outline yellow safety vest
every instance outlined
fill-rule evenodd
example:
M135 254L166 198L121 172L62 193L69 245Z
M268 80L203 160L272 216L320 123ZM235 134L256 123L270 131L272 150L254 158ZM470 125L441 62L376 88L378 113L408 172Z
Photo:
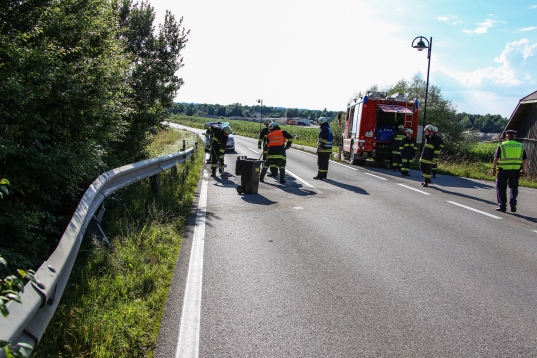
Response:
M498 162L498 167L504 170L519 170L522 166L524 147L522 143L512 140L508 141L500 144L500 158Z

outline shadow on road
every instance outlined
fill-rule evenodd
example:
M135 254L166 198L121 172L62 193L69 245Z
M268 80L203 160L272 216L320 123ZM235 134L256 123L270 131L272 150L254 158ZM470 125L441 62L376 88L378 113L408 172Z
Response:
M310 189L307 189L293 177L289 175L285 175L286 184L280 184L278 179L270 178L265 178L265 182L260 184L260 188L261 190L263 185L269 185L280 189L285 192L299 196L306 196L315 195L319 194L315 191Z
M330 179L325 179L324 182L346 190L351 191L355 193L365 195L369 195L369 193L363 189L359 187L341 183Z

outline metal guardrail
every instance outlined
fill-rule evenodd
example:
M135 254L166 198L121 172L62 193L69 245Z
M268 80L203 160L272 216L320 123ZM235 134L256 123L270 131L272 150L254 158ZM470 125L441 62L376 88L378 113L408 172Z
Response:
M169 169L176 169L177 164L183 163L193 155L195 149L191 148L185 151L185 146L183 141L183 151L173 154L147 160L113 169L99 176L86 191L57 247L48 260L44 262L35 274L36 283L29 282L24 288L24 292L20 294L21 303L13 301L8 303L9 315L0 319L0 340L9 341L13 344L22 343L27 343L35 348L55 312L65 288L79 250L80 245L86 230L91 221L96 222L98 228L104 207L97 218L93 216L104 199L116 191L145 178L151 178L158 184L158 174ZM5 355L2 349L0 356Z

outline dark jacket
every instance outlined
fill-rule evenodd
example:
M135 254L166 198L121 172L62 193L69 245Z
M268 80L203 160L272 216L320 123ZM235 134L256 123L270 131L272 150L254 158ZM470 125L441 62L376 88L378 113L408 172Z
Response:
M427 164L433 164L437 161L438 155L440 151L440 147L441 139L435 135L433 136L426 136L426 137L423 149L420 160L420 162Z
M416 150L416 142L414 138L405 136L406 137L401 140L399 149L400 147L401 158L410 160L414 158Z

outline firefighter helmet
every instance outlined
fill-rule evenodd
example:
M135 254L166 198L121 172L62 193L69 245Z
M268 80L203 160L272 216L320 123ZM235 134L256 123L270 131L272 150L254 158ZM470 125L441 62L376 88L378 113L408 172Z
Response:
M506 130L505 133L508 134L517 134L517 131L515 130Z
M403 125L399 125L398 128L398 129L403 130L404 130L404 126Z
M279 125L278 124L277 122L271 122L269 125L269 130L272 130Z
M406 133L408 133L413 134L413 130L409 128L410 129L406 129L405 132Z
M432 131L436 133L438 132L438 127L434 126L433 125Z
M428 130L433 131L434 127L433 125L428 125L426 126L425 126L424 130Z
M210 123L205 123L204 125L204 129L208 129L211 125Z
M323 124L328 122L328 119L325 117L320 117L318 120L319 125L320 124Z
M232 133L232 131L229 125L225 125L222 129L224 133L228 134L228 135Z
M263 122L264 124L268 124L272 123L272 120L267 118L267 120L266 118Z

